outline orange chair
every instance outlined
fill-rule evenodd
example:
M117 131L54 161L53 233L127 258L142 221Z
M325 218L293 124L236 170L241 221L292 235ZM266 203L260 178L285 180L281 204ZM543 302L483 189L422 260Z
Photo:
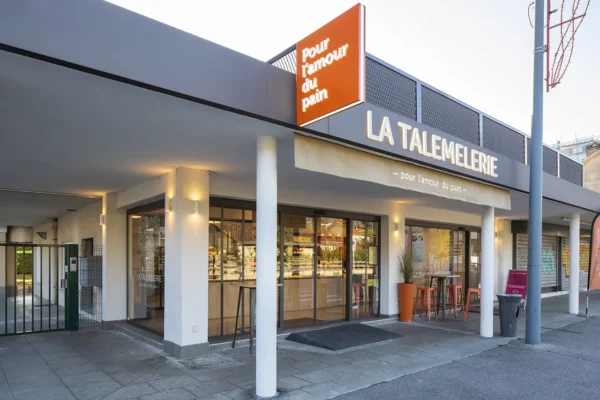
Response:
M454 309L455 319L457 316L457 308L459 304L463 304L463 311L464 309L464 299L462 287L462 284L458 283L459 284L450 284L446 285L446 289L448 292L448 304L452 307L453 305ZM460 295L460 303L458 301Z
M435 311L436 301L436 297L435 292L436 288L432 287L419 287L417 290L417 298L421 297L420 298L420 308L419 317L422 318L423 307L424 307L425 296L427 296L427 317L430 322L430 318L431 312L435 313L435 317L437 320L437 314ZM416 311L417 301L415 301L415 313ZM431 300L433 300L433 305L431 301Z
M481 298L481 289L477 288L469 288L467 292L464 311L464 320L466 321L467 319L469 307L472 295L475 294L478 298L479 302Z

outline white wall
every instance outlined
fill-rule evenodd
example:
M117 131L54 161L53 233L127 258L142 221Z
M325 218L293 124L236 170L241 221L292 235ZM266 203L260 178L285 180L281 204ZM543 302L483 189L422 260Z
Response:
M7 240L11 242L28 243L32 242L33 232L31 227L10 226L8 229Z
M131 188L119 192L117 196L117 208L132 208L138 205L144 204L154 200L159 200L164 198L165 186L166 188L168 174L157 177L144 182Z
M126 233L127 225L127 219L125 210L117 209L118 195L114 193L106 193L101 203L101 213L105 215L105 224L101 226L102 260L102 278L103 282L102 299L102 319L103 323L126 320L127 299L126 295L127 269L127 237Z
M102 212L102 200L98 201L90 205L75 212L70 213L58 219L58 245L69 242L81 245L81 239L94 238L94 245L102 245L102 229L99 223L99 217Z
M102 245L102 229L99 223L99 217L102 212L102 200L97 201L77 211L66 214L58 219L58 236L55 238L53 234L52 220L33 228L33 242L36 244L57 244L72 243L80 245L82 239L94 238L94 245ZM46 232L47 236L46 240L40 238L37 232ZM55 243L53 239L57 240Z

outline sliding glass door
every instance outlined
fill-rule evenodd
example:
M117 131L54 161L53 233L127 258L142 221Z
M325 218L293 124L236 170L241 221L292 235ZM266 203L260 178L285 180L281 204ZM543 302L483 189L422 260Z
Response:
M315 221L313 217L299 215L283 214L283 266L283 325L294 325L312 323L315 319L314 307L315 303Z
M351 285L352 318L370 317L378 314L379 294L379 266L378 262L379 254L378 231L378 226L377 222L362 221L353 220L352 225L352 248Z
M346 219L322 217L317 219L318 232L317 237L317 304L316 317L317 321L325 321L344 320L346 316L346 275L347 223Z

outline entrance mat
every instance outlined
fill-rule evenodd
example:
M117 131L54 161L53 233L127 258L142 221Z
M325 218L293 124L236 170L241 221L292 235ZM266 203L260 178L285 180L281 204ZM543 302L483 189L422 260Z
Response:
M290 334L286 340L334 351L380 342L401 337L402 335L391 332L364 324L356 323L328 328Z

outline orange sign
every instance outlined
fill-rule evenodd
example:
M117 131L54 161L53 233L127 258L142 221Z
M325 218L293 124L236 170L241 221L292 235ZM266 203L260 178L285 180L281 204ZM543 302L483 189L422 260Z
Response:
M356 105L364 102L365 96L365 6L358 4L296 44L296 82L297 124L302 127Z
M599 216L596 216L592 224L590 246L590 261L588 281L588 290L595 290L600 289L600 220Z

